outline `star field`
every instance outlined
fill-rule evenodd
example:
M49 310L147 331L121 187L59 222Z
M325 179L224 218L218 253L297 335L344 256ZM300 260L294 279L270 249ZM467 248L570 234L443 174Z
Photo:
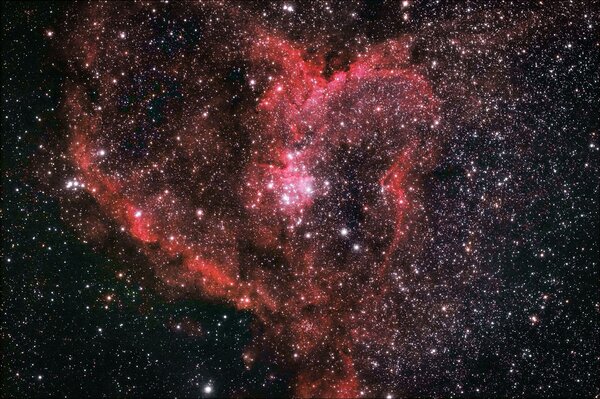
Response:
M5 3L3 17L3 201L2 390L7 396L342 397L590 397L598 394L598 237L600 65L598 13L591 2L548 3L482 2L424 2L416 1L220 1L174 2Z

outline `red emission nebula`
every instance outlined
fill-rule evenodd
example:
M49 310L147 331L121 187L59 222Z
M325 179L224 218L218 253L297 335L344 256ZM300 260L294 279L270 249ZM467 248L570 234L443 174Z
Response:
M73 72L66 89L65 111L69 132L68 154L73 174L66 187L92 198L96 215L78 223L88 226L86 234L99 240L114 228L116 234L126 234L156 276L172 291L225 303L255 314L257 328L253 343L242 356L249 369L260 355L294 371L295 395L302 397L358 397L363 389L363 360L372 348L392 345L400 321L396 315L401 303L390 293L406 266L406 254L419 249L419 225L424 223L420 177L432 169L437 152L440 103L418 65L410 60L412 37L400 36L332 61L320 46L316 51L277 32L245 22L245 32L230 38L207 37L205 47L194 57L182 53L171 57L142 50L149 38L142 27L121 31L114 14L95 10L78 26L67 51ZM236 64L244 87L226 82L223 73ZM135 12L119 17L135 19Z

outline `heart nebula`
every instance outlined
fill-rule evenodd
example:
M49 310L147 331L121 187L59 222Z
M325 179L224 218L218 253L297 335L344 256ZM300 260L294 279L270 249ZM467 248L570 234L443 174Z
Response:
M422 214L420 176L430 170L436 155L439 104L429 83L411 59L411 37L391 39L352 55L340 68L320 51L310 51L275 32L256 27L236 41L206 44L206 57L170 56L144 51L144 31L119 34L108 15L79 28L91 30L92 34L76 36L71 51L73 75L66 87L65 108L69 130L68 156L74 173L67 185L89 194L101 215L90 230L126 234L153 271L172 290L230 304L253 313L261 330L243 356L249 368L261 355L296 371L295 393L303 397L357 397L364 384L363 365L370 352L393 345L401 302L394 293L408 267L407 260L419 248ZM105 37L109 31L116 36L110 45L94 36Z

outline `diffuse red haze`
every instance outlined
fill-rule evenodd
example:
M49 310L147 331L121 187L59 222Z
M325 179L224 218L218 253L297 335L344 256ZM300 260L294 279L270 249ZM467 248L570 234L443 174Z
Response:
M438 102L428 81L410 61L411 39L406 37L389 40L353 55L348 67L327 74L325 57L285 38L282 33L248 25L248 34L231 42L205 43L212 60L183 54L171 58L144 52L142 43L148 40L142 29L121 34L114 16L103 14L90 18L78 28L70 53L74 74L64 93L69 135L68 158L73 167L73 178L96 202L110 221L129 234L158 277L176 289L191 290L207 300L223 301L253 312L264 331L244 356L249 368L256 356L270 356L276 363L297 369L295 393L302 397L357 397L362 389L360 348L366 344L384 345L392 340L395 300L390 296L391 274L404 268L396 255L414 222L410 219L419 207L419 174L428 171L434 154L434 131L438 122ZM239 92L223 83L223 71L238 59L244 62L243 87ZM248 97L235 107L231 103Z

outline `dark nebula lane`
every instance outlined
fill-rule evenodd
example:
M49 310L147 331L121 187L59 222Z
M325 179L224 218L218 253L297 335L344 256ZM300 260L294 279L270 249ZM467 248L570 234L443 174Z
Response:
M597 239L591 231L598 227L598 52L597 17L590 4L513 6L507 2L435 5L424 2L166 2L93 2L61 7L60 21L39 33L54 51L49 65L61 72L54 131L39 140L39 157L28 169L39 191L58 202L65 228L100 255L119 263L118 278L134 286L136 269L156 302L216 304L251 318L251 336L238 355L246 371L268 369L263 381L235 380L225 373L176 388L149 390L121 382L103 395L150 395L163 392L177 396L415 397L426 396L589 396L599 389L591 371L597 369L598 295L589 282L598 278ZM175 313L167 317L164 328L195 342L219 335L194 317ZM110 292L102 295L104 306L122 299ZM139 314L152 314L155 307L140 305ZM284 391L269 388L270 381L281 381Z

